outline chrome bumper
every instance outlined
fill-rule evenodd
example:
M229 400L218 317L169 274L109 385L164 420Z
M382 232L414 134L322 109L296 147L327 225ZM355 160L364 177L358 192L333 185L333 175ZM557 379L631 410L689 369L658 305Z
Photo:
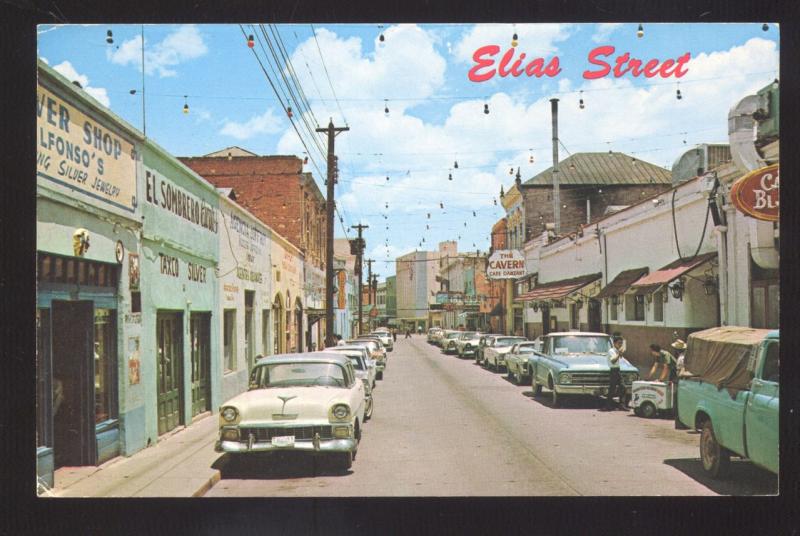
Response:
M554 386L556 393L561 394L586 394L596 396L608 394L608 386L573 385L566 385L558 384ZM631 386L625 384L626 394L631 394Z
M345 452L354 451L357 445L356 440L352 438L346 439L336 439L320 440L316 446L314 440L304 440L296 441L293 446L286 447L282 446L276 446L269 442L254 442L250 447L247 442L217 440L215 444L215 452L230 452L234 453L251 452L288 451L329 452Z

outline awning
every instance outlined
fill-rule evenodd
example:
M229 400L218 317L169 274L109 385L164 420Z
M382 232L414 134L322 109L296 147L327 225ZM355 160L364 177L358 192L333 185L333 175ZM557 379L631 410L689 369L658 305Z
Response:
M718 255L716 252L709 252L690 259L683 260L679 259L656 271L640 278L633 283L631 287L637 294L648 293L654 291L661 286L669 283L704 263L709 261Z
M489 314L491 316L501 316L505 314L505 311L502 302L498 302L492 309Z
M599 293L596 297L597 299L605 298L625 293L632 284L649 272L649 268L646 267L642 268L636 268L622 271L607 285Z
M521 302L537 301L563 298L589 284L601 278L602 273L593 274L551 282L538 284L536 288L521 295L514 300Z

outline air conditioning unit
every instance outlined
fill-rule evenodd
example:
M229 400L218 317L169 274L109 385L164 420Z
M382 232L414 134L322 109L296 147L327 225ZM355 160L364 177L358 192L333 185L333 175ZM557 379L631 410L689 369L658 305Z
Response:
M704 174L709 170L717 167L722 164L731 160L731 152L729 144L700 144L693 148L683 153L674 163L671 170L673 186L681 183L685 181Z

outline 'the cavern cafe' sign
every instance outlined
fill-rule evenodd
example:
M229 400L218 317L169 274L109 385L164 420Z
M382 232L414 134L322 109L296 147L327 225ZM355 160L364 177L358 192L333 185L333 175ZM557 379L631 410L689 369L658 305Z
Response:
M775 164L751 172L735 182L731 188L730 197L734 206L743 213L754 218L765 221L779 221L779 165Z
M136 162L133 157L134 145L39 84L37 91L37 175L61 185L78 190L92 198L100 200L130 212L134 212L136 189Z
M486 272L488 279L509 279L522 277L526 275L526 264L523 254L518 250L497 250L489 258Z

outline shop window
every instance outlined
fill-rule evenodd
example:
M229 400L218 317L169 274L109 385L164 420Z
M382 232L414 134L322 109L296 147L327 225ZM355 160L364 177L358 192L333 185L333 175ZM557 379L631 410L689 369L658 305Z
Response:
M36 352L37 387L36 418L36 426L37 446L52 446L52 441L48 419L48 410L53 404L54 409L56 403L61 404L63 400L63 393L49 392L50 350L50 309L37 309L36 318L37 341Z
M609 304L609 314L610 320L618 321L618 305L615 303L610 301Z
M652 295L653 314L653 318L655 322L664 322L663 312L664 296L664 291L660 290Z
M645 319L644 312L644 295L625 295L625 319L628 321L642 321Z
M579 329L579 311L576 304L572 303L569 305L570 317L570 329Z
M224 310L223 326L224 363L226 372L232 371L236 369L236 310Z
M753 328L762 328L775 329L779 328L779 282L775 281L753 281L751 293L751 323Z
M269 316L270 310L268 309L262 309L262 331L261 335L262 341L262 353L267 356L270 352L269 341L269 328L270 320Z
M53 276L52 281L59 282L63 282L64 278L64 259L59 257L55 257L53 264L53 273L52 271Z
M77 283L76 265L76 261L72 259L66 260L66 281L68 284Z
M141 307L141 291L131 291L131 313L141 313L142 308Z
M116 363L117 359L115 317L115 310L109 309L95 309L94 320L94 373L95 395L95 424L117 417L116 408Z

